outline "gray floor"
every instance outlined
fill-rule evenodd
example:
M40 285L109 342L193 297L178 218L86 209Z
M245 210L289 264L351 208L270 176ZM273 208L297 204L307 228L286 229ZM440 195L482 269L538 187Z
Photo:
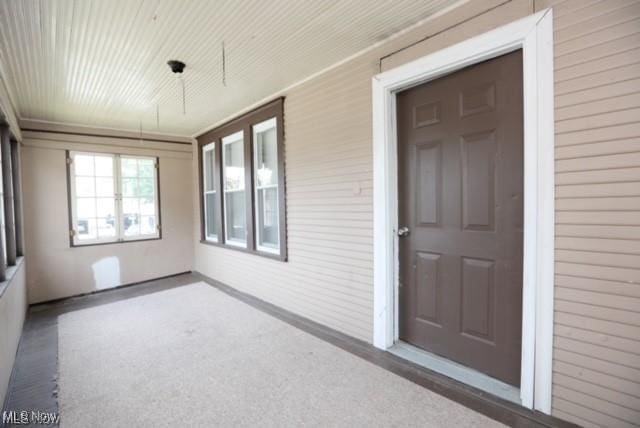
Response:
M65 314L119 302L202 281L231 297L230 301L245 302L244 306L273 320L279 320L294 331L294 336L303 332L328 346L332 344L330 355L349 355L357 361L382 368L385 375L418 386L418 390L435 396L438 402L454 403L445 397L463 405L463 414L471 409L510 426L529 427L574 426L548 416L527 410L409 362L387 352L380 351L367 344L335 331L197 274L185 274L128 287L32 307L29 312L4 409L37 409L45 411L58 411L57 389L59 385L58 378L58 320ZM101 409L109 398L108 394L96 399L96 405ZM136 390L124 392L123 397L133 397ZM129 365L133 357L129 355L122 361ZM105 426L114 426L108 420L102 420ZM476 413L470 412L481 421L486 420ZM180 421L178 425L193 425L186 421ZM78 407L75 412L83 413L82 407ZM147 331L137 333L141 338ZM265 425L263 417L258 424ZM372 385L373 392L379 390ZM195 409L195 413L201 413L200 409ZM95 426L96 420L90 425Z
M499 423L368 362L235 299L200 281L194 284L123 301L67 313L59 317L59 401L62 426L70 427L105 426L174 426L185 420L192 426L261 426L426 427L498 427Z
M65 313L140 296L192 283L200 279L190 274L185 274L147 282L133 286L121 288L99 293L72 298L46 304L31 306L24 327L8 391L3 410L38 410L44 412L59 412L57 396L58 388L58 316ZM5 426L0 418L0 428ZM19 425L23 427L32 425Z

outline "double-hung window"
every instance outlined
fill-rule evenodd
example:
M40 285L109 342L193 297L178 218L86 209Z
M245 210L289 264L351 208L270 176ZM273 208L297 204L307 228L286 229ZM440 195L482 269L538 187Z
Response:
M277 121L275 117L253 126L254 177L255 200L256 245L258 250L279 254L279 213L278 206L279 202L278 193L279 184L278 175L278 164Z
M224 208L225 242L231 245L247 248L247 241L246 203L245 180L244 135L243 130L222 138L223 155Z
M215 174L216 166L216 158L215 143L209 143L203 147L203 163L204 185L203 203L204 213L204 236L207 241L218 242L218 215L217 191L218 185Z
M160 216L158 194L158 158L139 156L98 153L70 152L68 157L71 223L70 236L74 246L160 238Z
M285 210L283 144L283 99L278 99L203 135L198 138L199 155L202 168L200 177L201 189L202 242L230 247L253 253L286 260Z

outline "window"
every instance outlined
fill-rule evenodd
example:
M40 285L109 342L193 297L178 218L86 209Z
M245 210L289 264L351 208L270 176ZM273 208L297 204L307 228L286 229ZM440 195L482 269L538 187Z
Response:
M283 100L279 99L202 135L198 139L201 170L200 177L202 199L201 204L201 214L202 242L223 246L286 260L284 189L283 134L282 124L283 114Z
M71 245L86 245L146 239L156 239L160 237L157 169L158 158L111 154L70 152L69 157L69 179L71 214Z
M210 143L203 147L203 173L205 178L204 189L204 207L205 229L205 239L214 242L218 242L218 205L216 201L217 195L217 186L215 174L216 169L215 143Z
M19 144L12 137L9 126L2 124L0 128L0 242L0 281L5 281L7 277L7 267L16 265L18 256L22 256L21 197L20 193L19 152Z
M242 131L222 139L223 149L223 168L224 198L225 214L224 218L225 230L225 241L231 245L246 247L246 216L245 173L244 146L244 136Z
M255 199L256 245L259 250L275 253L279 252L278 171L277 130L276 119L272 118L253 126L254 172Z

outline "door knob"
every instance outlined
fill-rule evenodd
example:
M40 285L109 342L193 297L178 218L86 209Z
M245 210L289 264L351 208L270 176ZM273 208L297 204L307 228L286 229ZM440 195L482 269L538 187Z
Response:
M399 237L405 237L409 235L410 234L410 230L407 226L399 228L397 233Z

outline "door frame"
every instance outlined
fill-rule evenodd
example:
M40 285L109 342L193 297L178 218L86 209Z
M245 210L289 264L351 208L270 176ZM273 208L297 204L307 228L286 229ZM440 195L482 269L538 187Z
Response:
M385 350L390 348L399 340L398 317L398 282L399 258L397 230L398 226L397 132L396 121L396 93L402 91L466 67L519 49L523 51L524 147L524 205L522 351L520 395L522 405L549 414L551 410L553 330L554 256L554 135L553 18L551 8L539 12L372 77L373 124L374 214L374 346Z

